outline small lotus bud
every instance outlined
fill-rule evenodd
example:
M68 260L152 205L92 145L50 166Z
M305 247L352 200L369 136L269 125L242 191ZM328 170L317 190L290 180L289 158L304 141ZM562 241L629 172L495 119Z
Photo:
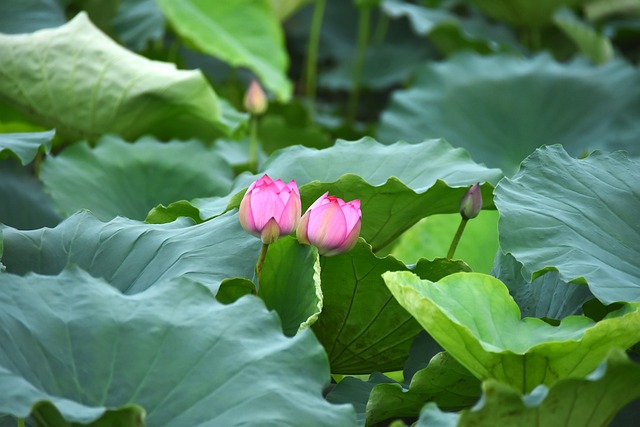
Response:
M483 201L479 183L477 183L472 186L462 198L459 205L460 213L465 220L471 219L476 217L479 213L482 207Z
M259 83L253 78L245 94L244 101L244 106L247 112L253 115L259 115L263 113L267 110L268 104L266 95Z

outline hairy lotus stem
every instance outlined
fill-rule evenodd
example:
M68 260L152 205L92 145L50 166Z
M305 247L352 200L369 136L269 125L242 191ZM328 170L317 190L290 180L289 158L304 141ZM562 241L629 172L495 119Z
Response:
M458 244L468 220L463 217L454 237L450 247L447 255L447 259L452 259L453 257Z
M263 243L259 257L256 266L256 274L259 282L262 270L268 249L269 245Z
M306 92L309 103L313 106L315 102L316 95L317 73L317 61L320 36L325 8L326 0L316 0L309 37L308 46L308 53L306 65Z

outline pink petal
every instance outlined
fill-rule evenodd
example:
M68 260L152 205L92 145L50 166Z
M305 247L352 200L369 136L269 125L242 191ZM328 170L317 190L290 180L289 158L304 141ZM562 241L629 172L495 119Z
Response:
M307 227L307 233L309 241L320 249L327 249L342 245L347 234L345 217L338 203L332 202L321 206L309 212L309 223Z
M263 228L271 218L280 218L284 205L277 194L270 190L266 190L262 191L254 191L251 196L251 211L253 215L256 230L262 230Z
M307 233L309 218L309 211L302 216L298 225L296 229L296 237L298 241L302 244L311 244L308 238Z
M300 198L297 194L291 193L288 195L288 199L278 220L282 235L289 234L295 230L301 215L301 203Z
M239 220L242 227L248 232L253 235L258 236L259 232L256 228L255 223L253 219L253 215L250 209L250 194L247 193L241 202L239 210Z
M356 224L361 218L361 212L359 208L359 200L355 200L345 204L342 208L343 212L345 216L347 226L347 230L350 232Z
M307 212L308 212L324 204L329 203L327 199L327 197L329 193L327 192L326 192L315 201L307 210Z

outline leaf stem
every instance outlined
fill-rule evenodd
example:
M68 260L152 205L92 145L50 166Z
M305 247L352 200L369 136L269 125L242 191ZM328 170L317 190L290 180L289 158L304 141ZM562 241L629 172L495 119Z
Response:
M25 427L25 419L23 418L18 418L17 423L18 427Z
M316 95L317 73L317 61L320 35L321 31L325 8L326 0L317 0L314 9L308 44L308 52L306 66L306 93L309 103L312 107L315 103Z
M249 170L253 173L257 173L257 153L258 149L257 128L257 123L258 119L256 115L252 114L250 118L250 126L249 145L250 143L249 152Z
M260 278L264 263L267 253L269 245L263 243L259 257L256 266L256 273L258 281L258 283L260 282Z
M370 28L371 14L371 9L368 5L359 9L358 38L352 80L352 89L349 100L347 114L347 120L351 122L355 121L358 106L364 63Z
M454 237L448 252L447 257L449 260L453 258L454 254L460 239L462 235L468 220L464 218L463 217Z

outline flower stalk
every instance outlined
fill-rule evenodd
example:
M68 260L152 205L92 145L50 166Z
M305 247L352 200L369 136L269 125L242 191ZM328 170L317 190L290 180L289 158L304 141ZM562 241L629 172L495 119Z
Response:
M315 103L317 82L317 61L320 35L321 31L325 8L326 4L326 0L316 0L312 20L308 44L308 52L306 64L306 93L309 104L313 107Z
M266 257L269 245L264 243L263 242L261 250L256 266L256 276L258 280L259 283L261 275L261 274Z

